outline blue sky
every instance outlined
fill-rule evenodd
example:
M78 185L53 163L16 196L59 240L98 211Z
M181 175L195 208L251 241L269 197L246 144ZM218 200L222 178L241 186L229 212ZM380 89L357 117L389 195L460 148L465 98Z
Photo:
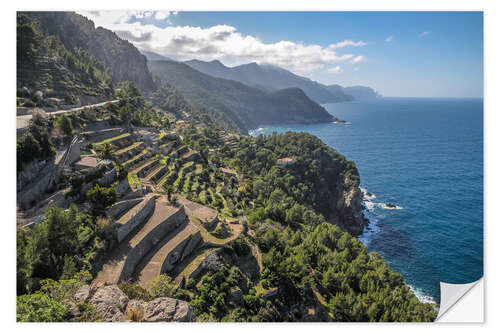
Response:
M261 63L271 63L325 84L358 85L370 86L385 96L446 97L483 97L483 16L481 12L180 12L151 11L137 12L100 12L81 12L99 25L112 30L138 47L181 60L197 58L203 60L219 59L225 64L231 66L254 61Z

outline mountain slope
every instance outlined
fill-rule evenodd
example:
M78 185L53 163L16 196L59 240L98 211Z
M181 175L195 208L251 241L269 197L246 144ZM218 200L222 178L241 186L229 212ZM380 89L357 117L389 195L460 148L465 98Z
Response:
M131 81L144 92L150 92L155 88L151 74L147 69L146 58L130 43L118 37L114 32L100 27L96 28L93 22L85 17L72 12L25 12L25 14L39 22L39 28L43 35L48 36L57 36L67 50L71 50L80 49L84 50L101 62L106 67L110 69L110 75L115 83L123 81Z
M141 54L143 54L146 58L149 61L166 60L170 61L174 61L174 60L165 56L161 55L157 53L144 50L140 50Z
M369 87L361 86L353 86L351 87L347 87L343 88L344 92L348 94L358 100L367 99L374 99L380 97L380 96L376 91Z
M272 93L267 93L259 89L247 86L239 82L214 77L200 72L183 63L168 61L149 61L148 65L152 73L165 83L175 86L185 97L206 106L214 109L224 114L237 123L241 128L246 130L254 128L259 125L293 123L313 123L334 121L338 120L327 112L324 108L311 100L299 88L283 90Z
M44 35L40 28L43 28L37 20L23 13L17 13L17 106L31 107L35 106L56 107L60 104L72 105L77 104L86 104L104 100L109 100L113 94L112 81L104 64L83 49L67 48L58 37Z
M274 91L289 88L299 88L303 90L308 97L318 103L327 103L347 101L353 100L353 98L342 91L332 91L325 86L307 78L296 75L291 72L276 66L268 65L259 65L255 63L251 63L233 67L228 67L216 60L210 62L206 62L197 60L185 61L189 66L203 73L213 76L238 81L250 86L269 91Z

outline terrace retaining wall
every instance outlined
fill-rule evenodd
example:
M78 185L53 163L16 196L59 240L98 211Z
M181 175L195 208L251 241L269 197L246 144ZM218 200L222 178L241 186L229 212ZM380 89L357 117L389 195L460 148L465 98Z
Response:
M117 233L117 239L119 243L129 235L130 231L131 232L148 218L149 218L154 210L155 206L155 202L156 196L151 196L141 209L126 222L122 226L118 228Z
M116 203L106 210L106 215L110 218L116 218L124 212L129 210L143 200L143 198L133 198L135 199L124 200Z
M200 231L198 231L191 235L180 243L173 249L170 252L165 259L161 269L161 274L172 271L177 263L182 261L202 244L203 240Z
M180 227L184 223L188 221L187 217L185 213L184 206L181 206L178 210L169 216L146 235L128 254L121 272L120 281L125 281L131 278L137 266L147 253L152 250L154 246L158 244L167 235Z

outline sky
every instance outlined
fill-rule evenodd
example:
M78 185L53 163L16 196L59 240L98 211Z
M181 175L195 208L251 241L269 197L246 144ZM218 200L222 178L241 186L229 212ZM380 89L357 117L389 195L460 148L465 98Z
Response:
M196 59L208 61L217 59L229 67L251 62L276 65L324 84L339 84L343 86L361 85L370 86L384 96L405 97L483 97L483 12L184 12L162 11L80 11L79 13L93 20L95 24L116 32L118 36L128 40L140 49L154 52L181 61Z

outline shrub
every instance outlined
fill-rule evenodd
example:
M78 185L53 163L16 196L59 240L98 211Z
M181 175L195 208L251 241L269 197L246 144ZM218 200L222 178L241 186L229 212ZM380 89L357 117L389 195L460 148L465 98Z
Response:
M65 135L69 135L72 134L73 128L72 122L70 118L65 114L64 114L57 117L54 122L54 126L62 131Z
M33 294L20 296L17 297L16 307L17 313L16 315L17 321L24 322L56 322L63 321L67 312L67 308L59 302L52 299L47 295L39 292Z
M174 287L171 282L171 278L168 275L162 274L152 280L150 284L151 294L155 297L173 297Z
M118 196L116 190L113 186L109 187L102 187L97 183L93 188L87 191L86 196L88 201L93 205L94 209L100 211L116 202Z
M118 285L119 289L123 291L129 298L130 299L135 299L145 301L149 301L153 300L153 298L149 291L137 284L133 283L125 282L123 282Z

